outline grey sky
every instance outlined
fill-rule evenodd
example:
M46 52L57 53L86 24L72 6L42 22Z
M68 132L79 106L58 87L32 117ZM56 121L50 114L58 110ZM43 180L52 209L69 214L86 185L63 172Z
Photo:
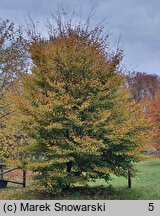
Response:
M68 10L76 8L77 9L81 8L83 14L87 16L87 15L94 6L95 10L95 17L97 20L102 18L107 17L108 22L108 26L105 27L112 33L110 39L112 42L116 40L121 36L121 45L124 51L125 55L124 60L128 70L132 70L150 73L156 73L160 75L160 0L78 0L61 0L63 1L55 0L0 0L0 16L4 19L8 18L13 21L20 25L24 24L24 17L29 11L33 19L42 21L47 19L50 15L53 10L57 8L58 5L62 3L64 7L68 7Z

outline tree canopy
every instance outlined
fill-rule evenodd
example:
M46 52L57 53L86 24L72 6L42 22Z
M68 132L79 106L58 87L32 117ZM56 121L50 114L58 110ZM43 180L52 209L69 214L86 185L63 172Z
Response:
M12 113L6 121L5 130L10 132L10 139L12 150L10 154L9 160L20 165L26 163L28 168L36 172L36 177L38 181L38 185L50 191L62 189L76 184L85 183L89 180L94 180L101 178L109 180L111 174L123 176L127 176L128 170L133 170L133 165L140 157L140 153L146 149L146 141L150 136L150 119L147 119L143 108L132 99L129 91L125 86L126 81L124 75L120 69L120 64L123 57L122 51L118 49L116 52L111 51L108 42L108 36L103 35L103 28L99 25L91 28L88 23L86 25L78 24L74 24L57 19L57 26L53 29L49 36L45 38L40 35L33 35L27 46L27 50L33 63L33 67L28 74L18 70L18 78L7 92L5 100L11 102L9 107ZM3 143L8 142L8 139L3 141Z
M28 156L28 167L38 173L37 178L41 186L50 190L67 187L80 182L86 182L90 179L94 180L100 178L109 179L111 173L126 176L128 169L133 169L133 163L138 160L140 152L144 150L146 138L148 134L148 123L143 111L134 101L130 100L131 95L124 85L124 76L119 69L120 63L123 55L120 49L115 53L109 51L108 44L105 38L101 35L102 29L97 26L90 30L80 25L73 26L66 24L64 25L59 25L53 34L47 39L39 37L35 37L29 45L29 50L33 63L33 67L30 74L21 73L19 83L10 94L13 100L12 107L15 112L10 119L20 130L27 137L28 143L21 149L22 153L26 152Z
M3 155L7 155L7 149L12 149L12 138L14 138L10 135L12 134L12 130L7 130L6 124L8 124L7 121L10 116L14 111L10 109L11 99L10 97L7 102L5 99L6 95L6 94L15 83L18 78L20 72L26 73L27 69L27 62L28 56L26 44L27 46L27 44L23 36L22 29L20 28L16 28L14 24L8 20L2 20L1 18L0 23L0 145L0 157L2 161Z

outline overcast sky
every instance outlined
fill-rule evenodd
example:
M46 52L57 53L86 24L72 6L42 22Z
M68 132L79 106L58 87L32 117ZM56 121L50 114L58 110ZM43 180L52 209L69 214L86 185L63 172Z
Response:
M99 20L107 17L108 25L106 25L106 29L110 29L109 30L111 34L110 39L112 42L118 40L121 36L121 47L123 48L125 56L124 60L128 70L135 71L160 74L160 0L78 0L61 0L63 1L55 0L0 0L0 14L1 18L5 19L7 18L15 22L19 25L23 25L25 16L29 12L33 18L42 22L44 19L44 21L50 16L51 12L56 9L58 5L62 3L68 10L73 10L73 8L77 9L81 8L84 15L86 17L93 7L95 11L95 19Z

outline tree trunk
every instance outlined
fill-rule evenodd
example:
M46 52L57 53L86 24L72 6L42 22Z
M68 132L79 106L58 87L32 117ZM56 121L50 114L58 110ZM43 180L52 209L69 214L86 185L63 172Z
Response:
M66 164L67 168L67 172L70 173L71 171L72 166L72 162L67 162Z
M131 182L131 174L129 170L128 171L128 188L130 189L132 185Z
M26 186L26 170L23 170L23 188L27 187Z

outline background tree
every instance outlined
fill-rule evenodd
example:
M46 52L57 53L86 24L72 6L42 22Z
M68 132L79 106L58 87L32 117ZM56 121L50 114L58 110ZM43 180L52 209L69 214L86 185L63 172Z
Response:
M58 17L57 25L47 39L39 36L34 38L30 44L29 49L33 63L32 73L27 75L21 73L20 82L21 89L15 87L14 92L10 92L13 101L12 108L15 112L10 119L13 125L17 125L22 132L29 138L29 143L23 148L23 152L29 153L30 162L29 167L34 171L38 173L37 178L41 186L52 191L59 188L61 189L79 182L85 182L91 179L103 178L108 181L111 173L118 175L126 176L129 169L133 169L134 162L138 160L140 152L145 149L145 143L146 139L149 135L148 130L148 123L144 113L137 104L130 100L130 93L124 87L124 77L119 70L120 62L122 58L122 53L119 49L116 53L109 51L107 38L102 35L103 29L100 25L94 28L90 28L89 24L83 25L80 24L74 25L70 22L64 23Z
M18 76L19 72L21 72L26 73L27 71L28 64L27 63L28 56L26 48L26 42L22 34L22 32L21 28L16 28L15 25L8 20L2 20L1 18L0 23L0 149L1 147L0 156L1 161L4 155L5 157L10 149L12 152L12 142L13 136L12 130L8 130L6 126L8 118L10 118L10 116L13 112L14 111L10 109L11 99L8 100L8 103L5 99L5 96L12 86L12 85L16 83L16 80L18 80ZM16 135L16 132L13 134Z
M139 102L143 99L146 98L151 99L155 96L156 92L160 85L160 81L158 76L155 74L149 74L138 72L137 73L133 73L128 76L128 80L129 88L131 91L134 99Z
M22 32L20 28L16 29L13 23L9 22L9 20L5 20L5 21L1 20L0 25L0 98L1 100L5 92L10 86L12 84L14 80L18 78L18 72L25 71L27 58L26 45L24 38L22 36Z
M154 156L159 156L157 151L159 151L159 128L158 124L159 120L159 100L160 78L157 76L159 75L142 73L138 72L139 73L133 73L128 76L128 81L129 89L131 90L133 97L137 103L141 104L147 116L152 119L151 130L153 130L155 134L153 140L151 140L151 142L148 147L151 149L155 150L155 148L157 149L156 154L151 155Z
M152 156L159 158L160 154L160 88L159 88L156 93L153 99L149 101L149 107L148 116L150 116L151 117L153 122L154 122L154 127L155 135L153 140L152 141L152 148L155 148L156 150L155 154Z

